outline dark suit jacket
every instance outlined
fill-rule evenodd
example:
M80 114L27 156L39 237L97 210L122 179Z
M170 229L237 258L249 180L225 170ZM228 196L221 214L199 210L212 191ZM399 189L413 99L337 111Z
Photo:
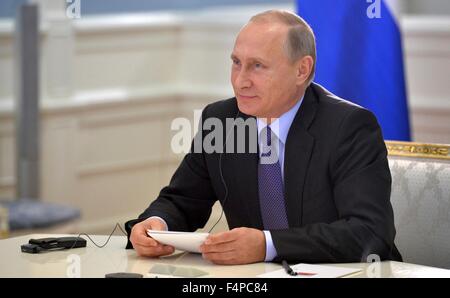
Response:
M391 179L387 158L387 152L381 130L374 115L366 109L336 97L319 85L313 83L307 88L303 102L290 128L285 146L284 176L286 205L289 229L270 231L278 256L275 261L285 260L303 262L365 262L368 254L378 254L381 259L402 260L394 244L395 231L392 207L390 203ZM221 158L223 176L228 190L227 200L224 204L226 189L221 178L219 163L220 153L187 153L171 180L170 184L162 189L157 199L135 220L130 221L125 225L129 233L133 224L151 216L159 216L165 219L170 230L193 231L204 226L210 216L211 208L217 199L221 202L230 228L243 227L263 229L259 205L257 175L258 153L224 153ZM225 123L225 118L242 117L245 121L249 116L239 112L235 97L208 105L204 110L202 116L203 121L209 117L217 117ZM210 132L205 131L197 136L202 138Z

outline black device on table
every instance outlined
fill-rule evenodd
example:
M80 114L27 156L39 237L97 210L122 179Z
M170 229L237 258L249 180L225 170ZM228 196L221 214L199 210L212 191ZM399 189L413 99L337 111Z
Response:
M48 238L30 239L28 244L21 245L21 251L25 253L38 253L42 251L56 250L65 249L69 249L82 247L86 247L86 240L80 237L51 237L53 238Z

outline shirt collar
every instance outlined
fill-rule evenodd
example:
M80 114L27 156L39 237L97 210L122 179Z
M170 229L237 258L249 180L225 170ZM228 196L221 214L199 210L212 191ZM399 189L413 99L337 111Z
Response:
M288 111L283 114L269 125L272 131L283 144L285 144L290 127L303 101L304 95L289 111ZM257 118L258 137L260 135L262 130L267 126L266 122L260 118Z

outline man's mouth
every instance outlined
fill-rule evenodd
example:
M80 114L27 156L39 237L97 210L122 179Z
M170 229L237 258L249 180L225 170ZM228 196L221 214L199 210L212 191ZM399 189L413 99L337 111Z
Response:
M256 96L251 96L243 95L239 94L238 96L240 99L247 100L255 99L258 97Z

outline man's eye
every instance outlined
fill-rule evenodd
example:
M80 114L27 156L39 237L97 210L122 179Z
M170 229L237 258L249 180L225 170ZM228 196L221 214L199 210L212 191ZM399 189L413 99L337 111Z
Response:
M264 66L260 63L255 63L254 67L255 65L255 68L261 68Z
M240 61L238 60L233 60L233 64L238 65L240 64Z

